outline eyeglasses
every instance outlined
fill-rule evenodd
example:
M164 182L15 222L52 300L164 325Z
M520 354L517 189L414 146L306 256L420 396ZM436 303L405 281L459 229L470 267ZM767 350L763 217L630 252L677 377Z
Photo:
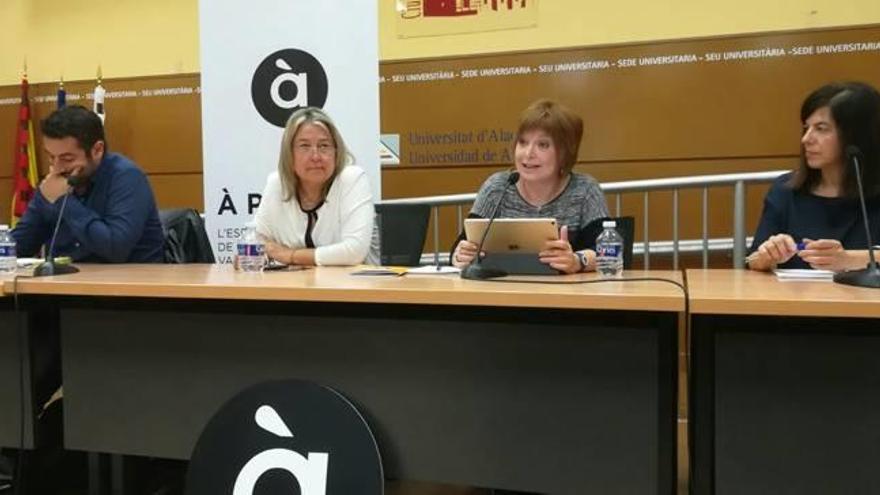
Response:
M325 157L330 156L335 152L335 146L328 143L320 143L315 145L304 143L299 143L294 146L295 153L305 156L311 155L314 150L320 155Z

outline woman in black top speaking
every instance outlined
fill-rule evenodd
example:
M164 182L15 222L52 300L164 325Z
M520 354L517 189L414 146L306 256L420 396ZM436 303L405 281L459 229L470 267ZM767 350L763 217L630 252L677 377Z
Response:
M777 179L767 194L748 262L750 270L771 270L775 268L809 268L839 271L865 268L868 262L868 244L860 205L856 173L851 162L851 155L855 154L859 160L872 240L880 239L880 92L865 83L831 83L814 91L803 102L801 112L803 131L801 142L801 163L798 169Z

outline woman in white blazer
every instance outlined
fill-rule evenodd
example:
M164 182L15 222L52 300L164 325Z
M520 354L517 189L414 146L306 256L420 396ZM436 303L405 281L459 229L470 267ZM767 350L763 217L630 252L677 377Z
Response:
M288 120L282 139L277 171L269 175L256 216L257 231L266 243L266 253L270 258L285 264L300 265L351 265L363 263L370 251L374 225L374 211L368 178L362 169L351 164L354 160L332 119L320 109L309 107L294 112Z

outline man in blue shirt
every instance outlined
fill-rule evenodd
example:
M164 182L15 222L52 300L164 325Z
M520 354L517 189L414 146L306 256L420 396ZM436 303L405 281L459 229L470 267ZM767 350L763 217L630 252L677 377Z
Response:
M68 195L53 252L54 256L69 256L75 261L87 262L126 263L163 262L164 238L153 193L145 175L131 160L119 154L108 152L102 122L96 114L81 106L67 106L54 112L41 123L43 146L50 164L50 171L40 184L25 213L12 232L19 256L35 256L43 245L50 242L61 208L64 196Z

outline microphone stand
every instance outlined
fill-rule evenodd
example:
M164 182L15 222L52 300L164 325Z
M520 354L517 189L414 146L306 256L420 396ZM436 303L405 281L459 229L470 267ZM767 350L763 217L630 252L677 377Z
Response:
M492 225L497 215L500 206L509 190L510 186L515 184L519 179L519 172L512 172L508 179L505 187L499 200L495 205L486 227L480 240L475 257L468 265L461 270L460 276L462 279L475 280L483 280L507 276L507 272L497 268L486 267L481 264L481 255L483 246Z
M76 273L80 270L71 264L60 264L55 261L54 256L54 247L60 225L70 192L64 195L54 229L50 244L47 252L45 261L36 267L33 273L34 277L58 275ZM72 187L76 183L71 183L71 177L68 180Z
M841 272L835 274L833 278L834 282L847 285L870 288L880 288L880 272L875 257L867 213L858 157L861 152L854 146L848 146L846 152L853 164L856 174L859 196L868 246L869 262L866 269Z

